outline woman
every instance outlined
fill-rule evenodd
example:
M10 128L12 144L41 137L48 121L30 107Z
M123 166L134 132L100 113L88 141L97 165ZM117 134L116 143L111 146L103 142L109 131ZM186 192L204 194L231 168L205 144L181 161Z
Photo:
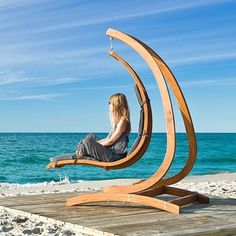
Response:
M76 153L77 158L86 159L93 159L104 162L109 162L119 160L127 155L127 147L129 139L128 138L131 130L130 117L130 113L126 97L124 94L118 93L111 96L109 100L110 116L112 126L112 130L105 139L98 139L94 134L90 134L85 137L78 145Z

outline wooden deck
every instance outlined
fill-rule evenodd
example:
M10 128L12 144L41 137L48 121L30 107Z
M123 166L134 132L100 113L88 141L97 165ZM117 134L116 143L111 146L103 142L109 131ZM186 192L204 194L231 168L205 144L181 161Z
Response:
M176 215L148 207L125 203L123 204L117 203L106 203L92 204L70 207L65 207L65 198L77 195L74 193L50 194L19 197L9 197L0 199L0 205L13 209L24 211L32 214L36 214L45 217L67 222L81 226L81 232L97 235L99 234L110 235L186 235L236 235L236 199L230 199L210 198L210 204L195 204L185 207L180 215Z

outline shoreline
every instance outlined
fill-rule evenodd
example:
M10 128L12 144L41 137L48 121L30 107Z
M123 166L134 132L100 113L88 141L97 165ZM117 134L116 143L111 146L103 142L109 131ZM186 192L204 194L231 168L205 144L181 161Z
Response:
M78 192L101 191L105 187L112 185L128 185L140 181L140 179L111 179L105 180L87 181L71 182L66 178L59 182L53 182L55 181L39 183L31 184L16 184L0 183L0 199L5 197L18 196L30 195L45 194L62 193L69 192ZM210 175L202 175L186 176L183 180L179 182L174 185L191 191L197 191L201 193L215 196L236 198L236 172L232 173L221 173Z
M75 183L70 183L66 181L58 183L33 184L15 185L9 185L0 183L0 217L1 221L0 228L0 234L22 235L36 234L45 235L99 235L100 231L93 229L84 227L77 225L40 216L2 206L1 201L9 197L18 196L23 197L29 195L36 195L40 194L43 196L67 192L87 192L100 191L105 187L111 185L127 185L138 181L138 179L109 179L111 180L93 181L87 181ZM183 180L173 186L192 191L196 191L208 196L214 200L214 198L236 199L236 173L223 173L221 174L209 175L191 176L187 177ZM106 235L114 235L110 233Z

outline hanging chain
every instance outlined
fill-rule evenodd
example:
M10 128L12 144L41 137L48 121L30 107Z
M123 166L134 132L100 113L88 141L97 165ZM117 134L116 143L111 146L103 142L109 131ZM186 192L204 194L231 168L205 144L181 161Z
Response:
M110 35L110 51L113 51L113 47L112 42L113 39Z

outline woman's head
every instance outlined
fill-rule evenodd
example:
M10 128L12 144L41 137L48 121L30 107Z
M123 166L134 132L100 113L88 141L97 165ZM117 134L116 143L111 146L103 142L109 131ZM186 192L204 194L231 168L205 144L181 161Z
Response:
M117 93L117 94L112 95L109 100L110 110L110 116L113 126L116 126L119 121L121 117L125 118L128 124L130 130L130 112L127 100L125 95L121 93Z

